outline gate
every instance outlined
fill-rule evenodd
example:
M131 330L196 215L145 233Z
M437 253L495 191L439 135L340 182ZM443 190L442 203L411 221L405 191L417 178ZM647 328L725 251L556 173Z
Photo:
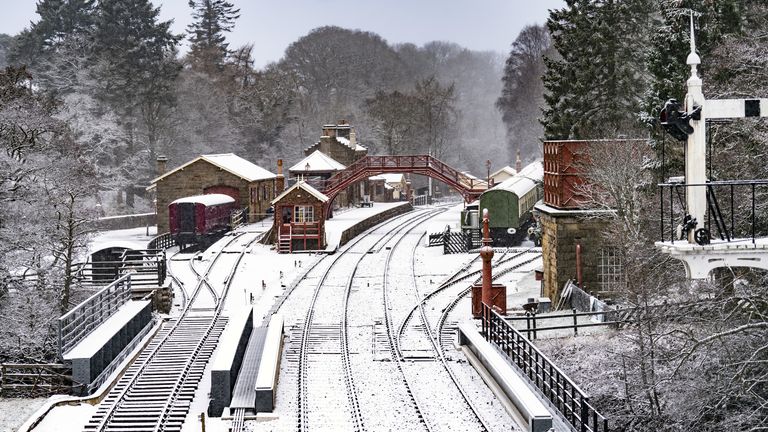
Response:
M445 231L443 234L443 238L444 254L468 253L469 249L470 237L466 234L462 232L457 232Z

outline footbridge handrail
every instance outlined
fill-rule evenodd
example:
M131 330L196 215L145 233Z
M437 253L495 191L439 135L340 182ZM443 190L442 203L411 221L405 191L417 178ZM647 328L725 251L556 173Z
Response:
M464 173L429 155L385 155L381 156L366 156L356 161L343 170L328 179L325 183L324 193L331 199L353 183L369 176L385 173L412 173L429 176L444 182L457 190L469 200L478 196L489 187L487 181L478 179Z

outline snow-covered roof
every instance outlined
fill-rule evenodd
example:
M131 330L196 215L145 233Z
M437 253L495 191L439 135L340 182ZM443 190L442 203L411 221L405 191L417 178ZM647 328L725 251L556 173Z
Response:
M205 194L203 195L199 195L186 197L175 200L170 204L187 203L200 203L207 206L212 205L231 203L235 202L234 198L224 194Z
M502 168L501 168L490 175L493 178L500 174L506 174L512 176L516 174L517 174L516 170L510 166L506 166Z
M223 154L218 154L202 155L185 164L170 171L152 180L151 183L155 183L176 172L182 170L188 166L200 160L204 160L249 182L260 180L275 178L276 175L267 170L256 165L232 153L227 153Z
M473 175L468 171L462 171L461 173L470 178L470 179L479 180L479 178Z
M353 150L358 151L365 151L368 149L356 143L354 147L352 145L349 139L342 137L336 137L336 140L341 143L350 148L353 148Z
M544 173L543 169L543 165L541 161L535 161L524 168L517 174L509 179L508 179L488 191L503 190L511 192L519 196L523 195L529 191L542 181Z
M303 181L299 181L279 195L271 201L271 204L274 205L294 190L299 188L307 192L322 202L326 202L330 199L326 195L322 193L307 183Z
M404 179L404 174L400 173L384 173L370 178L380 178L384 179L387 183L401 183Z
M308 171L312 172L323 171L339 171L345 169L345 166L319 150L318 149L288 169L289 172L304 172ZM306 168L308 164L310 168Z

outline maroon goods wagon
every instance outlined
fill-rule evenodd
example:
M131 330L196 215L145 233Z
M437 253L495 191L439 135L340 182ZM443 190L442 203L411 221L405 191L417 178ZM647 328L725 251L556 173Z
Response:
M195 244L206 245L212 243L225 232L231 229L230 224L230 216L236 208L235 200L230 196L222 194L207 194L181 198L176 200L169 204L169 222L170 232L177 245Z

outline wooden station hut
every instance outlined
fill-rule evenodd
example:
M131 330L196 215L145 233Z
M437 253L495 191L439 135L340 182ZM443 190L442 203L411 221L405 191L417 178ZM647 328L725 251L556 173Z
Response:
M296 251L325 249L325 222L326 208L329 198L305 181L297 181L294 185L284 191L271 202L275 209L274 230L277 241L277 249L281 254Z
M218 193L231 196L240 208L247 208L250 223L263 218L270 206L270 202L276 194L276 175L232 153L202 155L168 172L164 172L164 160L158 157L158 177L153 180L147 190L156 190L157 225L159 233L168 232L168 205L176 199L203 194Z

